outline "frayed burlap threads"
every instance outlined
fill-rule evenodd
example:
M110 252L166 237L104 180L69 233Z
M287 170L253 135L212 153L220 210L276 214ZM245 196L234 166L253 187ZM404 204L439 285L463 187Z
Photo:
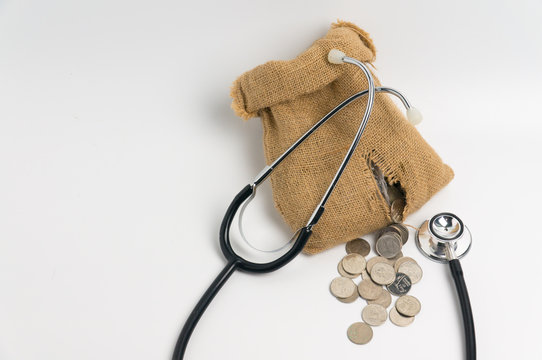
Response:
M401 185L406 199L405 216L418 209L453 178L453 173L385 94L377 94L372 114L360 143L328 202L324 213L304 251L308 253L315 253L381 228L390 223L389 207L379 191L367 162L372 161L383 171L389 183ZM369 63L375 60L376 50L369 34L351 23L340 21L331 26L329 32L296 58L288 61L271 61L242 74L232 85L232 108L241 118L261 117L264 130L264 150L267 163L271 163L300 136L317 121L345 98L367 87L367 82L360 70L352 66L328 64L327 57L329 50L336 48L350 56ZM319 129L286 159L270 176L275 206L293 231L304 226L327 188L354 136L365 108L366 98L360 98L344 109Z

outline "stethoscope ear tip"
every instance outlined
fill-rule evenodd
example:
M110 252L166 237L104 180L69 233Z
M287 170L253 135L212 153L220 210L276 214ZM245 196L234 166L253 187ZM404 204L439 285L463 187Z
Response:
M408 121L413 125L417 125L422 122L423 118L422 114L421 113L417 108L411 107L407 109L406 114Z
M332 64L343 64L344 62L345 53L337 49L331 49L328 54L328 61Z

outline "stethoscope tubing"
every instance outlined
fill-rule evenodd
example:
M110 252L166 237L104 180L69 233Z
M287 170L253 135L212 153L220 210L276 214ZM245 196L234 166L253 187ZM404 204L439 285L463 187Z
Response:
M222 271L217 276L202 296L190 314L182 329L176 344L173 355L173 359L183 359L189 340L195 328L201 317L218 292L234 272L238 266L238 262L234 260L228 262Z
M303 249L312 233L312 227L318 222L324 211L325 205L354 152L367 125L372 109L376 92L385 92L398 96L408 110L410 105L404 96L397 91L390 88L375 88L372 76L366 65L355 59L344 57L343 61L355 65L362 69L368 80L368 90L361 91L344 100L314 125L270 165L265 167L251 184L246 185L235 197L227 210L222 222L219 235L221 249L227 260L227 264L202 296L189 316L182 329L175 347L172 360L182 360L186 350L188 342L199 320L213 299L235 270L256 273L263 273L277 270L295 258ZM352 142L340 166L318 205L305 226L298 231L296 240L290 249L284 254L271 262L263 263L255 263L247 260L236 254L232 247L229 234L232 222L237 212L244 202L253 195L258 185L266 179L276 166L282 162L286 157L315 131L328 120L333 117L336 113L356 99L369 94L363 118Z
M474 321L470 300L461 265L459 259L453 259L449 261L450 271L455 284L460 303L465 337L466 359L469 360L476 360L476 345Z

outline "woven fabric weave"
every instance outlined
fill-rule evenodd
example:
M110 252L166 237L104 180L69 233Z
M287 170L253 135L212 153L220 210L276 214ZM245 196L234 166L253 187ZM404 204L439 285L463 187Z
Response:
M360 143L330 198L322 216L303 252L313 254L382 228L391 223L390 207L378 189L373 173L368 164L372 162L380 168L391 185L400 184L406 199L404 217L418 209L453 178L453 172L427 143L386 94L377 94L371 116ZM334 65L327 61L327 53L335 47L349 56L370 64L374 61L376 51L369 34L351 23L339 22L333 24L326 35L293 60L268 62L241 75L233 84L231 95L233 99L232 106L237 115L245 119L261 117L264 131L263 145L267 163L271 163L308 129L345 98L368 87L365 77L357 67L348 64ZM305 225L328 186L352 141L359 125L368 100L363 96L342 110L319 129L274 170L270 178L275 206L290 227L294 231ZM380 82L375 77L375 82L378 87Z

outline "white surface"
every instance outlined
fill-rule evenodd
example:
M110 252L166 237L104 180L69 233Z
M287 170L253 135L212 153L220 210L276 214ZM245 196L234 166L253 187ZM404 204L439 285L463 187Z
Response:
M463 263L474 309L480 359L542 359L540 340L540 266L541 134L540 115L542 47L542 6L539 1L396 1L214 1L3 1L0 9L0 359L168 359L185 318L224 263L217 241L218 226L231 199L264 166L259 119L243 122L230 111L229 86L239 74L270 59L291 59L323 34L337 17L352 21L370 32L378 49L376 66L383 84L401 89L425 116L418 129L457 173L453 182L406 222L416 225L439 210L459 213L474 233L474 247ZM341 246L314 257L303 256L276 273L260 276L235 274L204 315L190 342L186 359L433 359L462 359L463 346L458 309L446 267L424 260L410 240L404 252L421 263L426 275L413 292L423 303L422 312L410 328L396 328L390 323L374 329L374 340L367 346L355 346L346 339L346 327L360 319L362 301L347 306L333 299L327 289L344 251Z

